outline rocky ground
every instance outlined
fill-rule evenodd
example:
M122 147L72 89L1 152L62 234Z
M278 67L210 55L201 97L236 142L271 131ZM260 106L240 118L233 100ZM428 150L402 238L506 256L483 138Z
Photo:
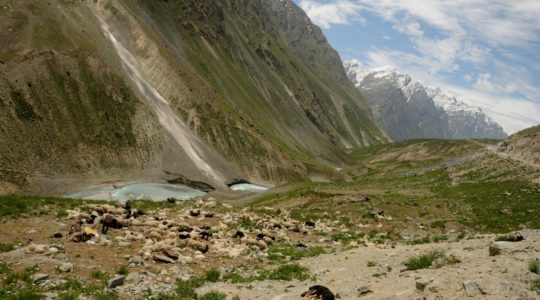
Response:
M125 299L129 298L166 299L193 299L198 295L205 299L301 299L301 294L313 285L320 284L327 287L342 299L462 299L468 297L482 299L534 299L540 296L531 286L540 276L527 270L529 262L540 259L540 231L526 230L521 232L525 239L519 242L495 241L495 235L456 234L445 237L443 242L415 245L401 241L384 230L393 219L376 213L371 222L346 226L338 220L323 219L300 221L292 217L288 211L267 207L261 211L241 210L210 198L147 210L126 208L125 204L89 204L54 215L50 213L36 217L26 216L0 224L1 242L16 241L0 258L4 287L0 294L7 297L14 293L13 288L35 287L48 299ZM106 235L101 232L101 223L114 220L123 228L110 228ZM412 258L432 253L437 255L426 262L406 262ZM497 239L506 240L509 236L502 236Z
M540 259L540 231L524 231L525 240L520 242L494 242L495 236L491 235L479 236L457 242L413 246L409 245L399 245L394 248L389 247L363 246L340 253L328 254L301 260L300 264L308 267L316 279L305 282L262 281L246 285L226 283L217 283L206 286L201 290L219 290L231 295L239 295L240 299L300 299L299 295L311 285L320 284L328 287L342 299L519 299L540 299L540 294L529 290L530 283L540 276L528 271L527 267L530 260ZM453 261L447 262L441 261L425 269L409 271L403 263L412 257L428 253L434 250L442 251ZM490 256L489 245L504 249L500 255Z

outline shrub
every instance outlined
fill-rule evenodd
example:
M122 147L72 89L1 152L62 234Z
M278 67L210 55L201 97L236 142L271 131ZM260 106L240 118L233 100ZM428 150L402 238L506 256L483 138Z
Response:
M205 281L204 280L203 278L194 278L187 280L178 282L176 287L175 290L176 294L183 299L183 298L188 299L193 299L197 297L197 293L195 292L195 288L196 289L203 285Z
M127 265L123 265L119 267L117 271L117 274L122 275L127 275L129 272L128 266Z
M533 291L534 291L540 294L540 278L536 278L538 279L533 280L530 285L530 290Z
M367 263L367 267L374 267L378 264L376 262L372 261L368 261Z
M533 261L529 261L528 268L529 271L533 273L540 274L540 261L536 260L531 260Z
M0 243L0 253L12 251L13 249L13 244L8 244Z
M289 257L293 260L298 260L305 257L311 257L320 255L326 253L326 248L318 246L312 247L302 248L292 244L285 244L283 245L273 245L269 247L268 254L268 259L272 261L281 261L285 259L285 257Z
M309 278L309 272L307 268L296 264L286 264L288 265L283 265L276 269L270 272L267 277L272 280L282 280L289 281L295 279L299 279L297 280L303 281Z
M200 296L199 300L226 300L227 298L226 294L214 291L212 291L210 292L205 294L201 296Z
M206 271L205 275L206 281L212 282L216 282L220 280L221 274L219 270L215 268L213 268L211 269Z
M427 268L431 266L432 264L436 259L445 257L444 253L440 251L431 251L429 253L415 257L410 258L404 263L407 268L407 270L415 270Z

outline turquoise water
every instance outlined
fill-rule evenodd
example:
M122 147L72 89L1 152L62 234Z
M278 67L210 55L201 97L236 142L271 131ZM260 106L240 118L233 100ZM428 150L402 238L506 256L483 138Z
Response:
M114 188L93 188L64 196L65 198L82 199L105 200L109 200L124 201L132 199L143 200L163 201L170 197L180 200L184 200L203 196L207 193L183 185L160 183L136 183Z

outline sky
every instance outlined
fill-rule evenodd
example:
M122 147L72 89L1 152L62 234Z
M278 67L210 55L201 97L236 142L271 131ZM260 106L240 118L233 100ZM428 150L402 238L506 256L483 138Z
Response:
M356 59L368 68L391 66L428 86L439 87L453 94L465 102L480 107L510 134L533 125L540 124L540 0L294 0L308 15L313 22L321 27L330 43L339 53L343 60Z

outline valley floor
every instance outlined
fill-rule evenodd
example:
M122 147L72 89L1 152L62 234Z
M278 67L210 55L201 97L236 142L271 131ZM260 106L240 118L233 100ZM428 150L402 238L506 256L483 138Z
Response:
M130 208L123 203L20 196L0 196L0 299L187 299L210 300L239 299L301 299L300 295L312 285L322 284L344 299L538 299L540 295L540 184L540 169L498 154L495 141L446 141L424 140L361 149L350 154L358 164L342 171L343 180L331 182L297 182L278 187L258 195L240 199L215 193L204 198L175 202L130 201ZM109 215L123 226L118 229L112 228L104 235L99 220L107 220Z

